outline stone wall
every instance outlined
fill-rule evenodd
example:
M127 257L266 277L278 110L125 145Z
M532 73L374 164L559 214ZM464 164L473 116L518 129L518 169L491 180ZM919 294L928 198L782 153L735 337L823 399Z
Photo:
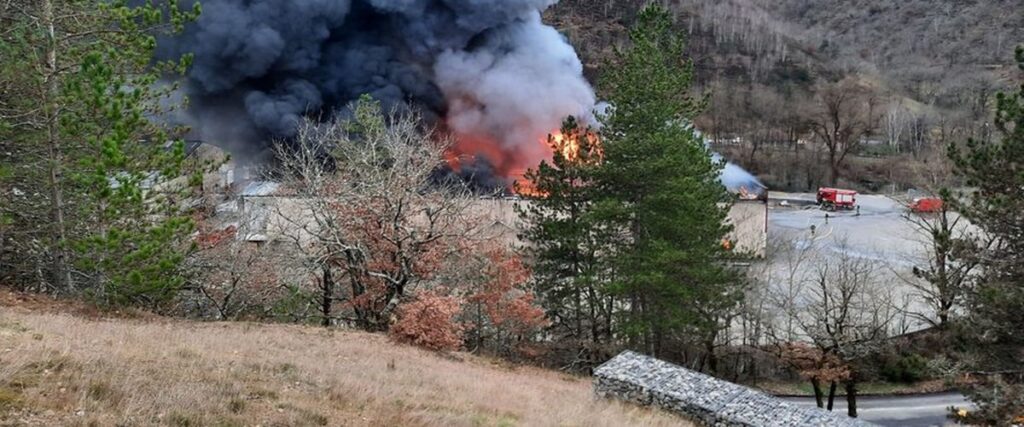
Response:
M597 368L595 372L595 393L600 397L620 399L644 405L653 405L707 425L716 426L872 426L867 422L816 408L803 408L749 388L702 374L650 357L626 351Z

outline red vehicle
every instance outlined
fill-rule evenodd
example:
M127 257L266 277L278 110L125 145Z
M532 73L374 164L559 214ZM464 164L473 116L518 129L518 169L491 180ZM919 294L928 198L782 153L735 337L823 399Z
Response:
M916 213L933 213L940 212L943 208L943 201L941 198L933 197L924 197L922 198L914 198L909 207L910 211Z
M817 198L817 202L823 209L830 210L844 209L849 210L854 209L856 202L856 198L857 192L852 190L823 187L818 189Z

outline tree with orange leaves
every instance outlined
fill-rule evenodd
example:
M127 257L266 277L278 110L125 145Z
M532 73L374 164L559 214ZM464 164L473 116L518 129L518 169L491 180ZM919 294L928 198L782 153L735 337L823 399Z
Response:
M322 324L327 325L340 321L369 330L387 330L400 303L413 299L416 289L433 285L435 273L462 250L465 242L477 229L465 213L473 199L471 192L460 182L433 182L433 174L444 164L445 140L424 131L420 119L412 114L384 113L377 102L365 98L352 106L353 117L322 123L307 121L299 126L295 140L289 144L281 144L277 154L285 188L292 192L299 214L279 208L277 216L287 237L319 277L316 292Z
M817 407L825 408L824 394L822 390L822 384L830 384L830 391L827 404L827 409L832 411L835 391L837 384L850 378L851 374L850 367L846 364L835 354L802 342L788 342L777 347L778 355L781 360L797 371L801 377L811 382L814 391Z
M462 346L464 327L457 319L462 307L459 299L455 297L441 294L433 291L426 291L419 294L412 300L399 306L397 310L397 320L389 331L392 337L400 341L439 351L456 350Z
M353 106L353 118L323 123L308 121L300 125L295 141L278 149L281 176L290 201L277 207L278 227L316 277L311 299L319 306L319 319L325 327L339 321L369 330L390 331L397 339L437 350L456 349L466 328L479 337L505 342L509 336L524 337L543 324L543 312L533 307L533 296L525 287L530 273L515 256L503 248L490 247L480 235L479 219L466 212L475 198L463 182L433 180L435 171L444 164L445 141L425 131L416 115L384 114L377 103L366 98ZM466 307L479 308L484 321L465 323Z
M536 303L535 296L528 286L531 275L530 271L519 256L502 246L485 244L480 247L469 268L478 272L476 277L469 280L470 286L463 290L467 304L464 316L470 335L468 344L478 350L491 343L491 349L500 352L507 352L514 349L515 345L548 324L544 311Z
M535 297L528 288L530 272L519 257L504 247L484 242L467 242L459 262L449 262L439 265L438 284L428 289L422 290L399 305L396 314L397 319L389 332L399 341L411 343L435 350L452 350L462 346L464 340L469 350L508 354L515 352L547 323L543 310L535 304Z

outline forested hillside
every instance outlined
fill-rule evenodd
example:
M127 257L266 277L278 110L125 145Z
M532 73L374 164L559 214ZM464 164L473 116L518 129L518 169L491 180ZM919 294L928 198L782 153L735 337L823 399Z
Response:
M815 170L821 159L771 152L765 148L815 139L808 119L818 106L816 96L826 86L846 79L863 88L873 110L863 139L887 143L880 147L850 147L851 156L867 150L869 155L912 153L915 161L933 156L933 148L971 137L990 138L991 130L985 127L995 92L1012 87L1012 47L1024 40L1024 17L1015 1L887 1L729 0L717 2L678 0L669 2L677 17L677 30L688 34L688 51L695 65L696 86L712 96L699 126L716 140L734 142L720 149L779 188L806 189L829 180L827 169ZM592 78L601 76L600 67L624 38L624 30L643 1L611 0L596 8L584 0L564 0L549 11L547 15L577 46ZM921 186L913 177L879 176L889 165L852 160L840 167L851 184L874 188L895 181L899 188Z

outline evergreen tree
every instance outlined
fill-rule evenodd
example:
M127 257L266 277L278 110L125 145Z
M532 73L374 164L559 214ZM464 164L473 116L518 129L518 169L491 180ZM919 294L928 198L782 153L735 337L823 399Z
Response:
M981 277L968 301L969 311L967 337L987 349L994 348L1009 349L1000 351L984 351L979 354L989 371L993 369L1021 371L1024 367L1019 352L1024 342L1024 263L1024 147L1024 84L1014 93L997 94L994 125L1001 138L992 142L969 140L965 151L951 145L950 156L956 165L956 171L974 191L955 202L960 213L983 231L995 243L977 246L974 252L983 269ZM1024 415L1024 384L1008 384L994 377L993 384L982 384L969 394L979 408L979 421L1008 425L1014 417ZM1024 71L1024 46L1016 48L1016 57L1020 67Z
M631 340L633 346L654 355L660 355L669 341L696 335L710 350L724 326L721 316L738 303L741 292L739 276L722 262L726 255L721 243L731 228L725 223L730 196L718 180L721 167L689 124L702 108L703 100L690 96L692 65L684 57L684 41L673 31L670 13L658 6L642 9L635 28L630 32L631 47L618 54L619 63L609 69L600 87L612 107L601 131L606 159L595 172L595 217L601 228L612 231L610 244L613 249L604 254L616 270L611 289L624 298L628 308L618 329ZM714 369L713 352L708 353L710 365Z
M579 124L573 116L565 120L559 134L549 136L548 142L553 152L552 163L542 162L538 168L529 170L525 175L526 183L517 183L520 194L524 194L530 202L516 207L526 226L522 238L530 243L524 250L527 259L531 260L536 289L553 324L550 328L562 349L573 354L575 368L591 368L608 357L604 348L612 338L612 322L613 300L603 287L607 272L600 258L600 237L589 215L593 195L590 174L601 163L602 150L593 130Z
M17 242L18 249L35 248L33 270L49 272L38 276L46 287L59 292L88 290L104 302L157 304L168 297L181 282L176 270L189 246L190 221L181 201L197 181L183 170L184 146L182 141L171 142L173 135L155 119L165 112L175 85L158 84L158 78L183 72L189 61L153 62L157 36L179 30L199 13L198 3L190 10L180 9L176 1L131 5L125 0L104 1L64 0L19 1L5 3L0 80L9 90L1 103L0 129L20 165L11 180L24 187L30 196L18 201L18 216L13 222L25 238ZM33 214L40 211L49 213L45 221Z

